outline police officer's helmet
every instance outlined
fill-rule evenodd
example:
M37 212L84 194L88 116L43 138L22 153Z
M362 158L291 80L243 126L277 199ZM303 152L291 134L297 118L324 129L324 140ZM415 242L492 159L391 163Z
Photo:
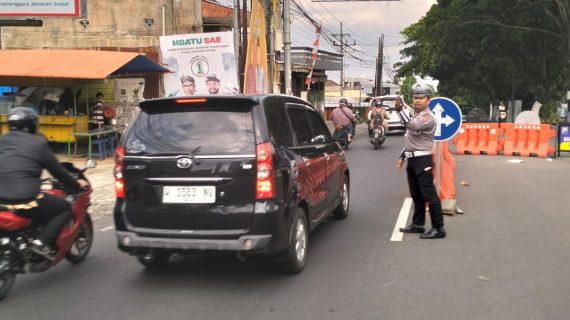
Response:
M339 102L339 105L342 106L344 105L345 106L349 105L348 104L348 102L346 98L341 98Z
M21 131L28 132L34 134L36 133L38 125L38 118L37 113L33 110L29 108L21 107L15 107L17 108L10 109L8 113L8 126L11 131Z
M427 96L429 97L433 95L433 89L430 85L417 83L411 86L413 97L423 97Z

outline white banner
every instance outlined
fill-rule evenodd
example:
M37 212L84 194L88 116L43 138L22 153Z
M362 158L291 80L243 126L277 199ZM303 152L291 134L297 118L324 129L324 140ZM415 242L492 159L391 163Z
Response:
M0 0L0 16L62 16L79 17L81 12L80 7L80 0L58 0L54 1L38 0Z
M238 93L239 89L236 64L234 52L233 32L226 32L204 33L167 36L160 37L160 43L163 62L167 68L173 71L173 73L164 75L165 96L185 96L199 94L225 94Z

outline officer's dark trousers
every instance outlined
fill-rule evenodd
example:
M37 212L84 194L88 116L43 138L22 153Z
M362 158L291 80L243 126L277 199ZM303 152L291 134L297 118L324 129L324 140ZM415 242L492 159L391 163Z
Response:
M43 198L37 200L38 203L38 207L26 210L18 210L17 214L24 217L29 218L36 222L45 224L37 238L43 242L44 244L53 245L57 236L58 236L59 232L67 222L71 220L72 216L70 203L64 199L50 195L44 194Z
M429 211L433 228L440 228L444 226L443 215L440 201L433 182L432 163L432 157L429 155L418 157L408 158L407 173L410 192L414 202L414 213L412 221L415 225L425 226L426 201L429 205Z

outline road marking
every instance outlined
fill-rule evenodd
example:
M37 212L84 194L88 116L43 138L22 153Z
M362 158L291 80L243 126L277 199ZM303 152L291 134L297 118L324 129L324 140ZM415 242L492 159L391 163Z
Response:
M99 230L103 232L114 230L114 226L110 226L106 227Z
M401 209L395 226L390 241L402 241L403 235L403 233L399 231L399 228L402 228L406 226L406 222L407 222L410 210L413 202L412 198L407 197L409 198L405 198L404 202Z

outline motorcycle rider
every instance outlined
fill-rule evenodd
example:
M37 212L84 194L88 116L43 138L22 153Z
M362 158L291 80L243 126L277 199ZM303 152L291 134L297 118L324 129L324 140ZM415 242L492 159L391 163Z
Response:
M388 121L389 117L384 107L379 103L375 100L372 100L371 104L372 108L371 109L368 113L368 125L369 135L372 135L373 122L374 118L378 115L381 117L382 121L382 125L384 128L384 132L386 133L388 129L388 124L387 119Z
M8 114L8 124L10 131L6 134L0 137L0 191L0 207L4 207L23 217L31 219L35 222L45 222L44 226L32 244L30 249L35 253L48 259L52 259L54 241L62 227L72 218L71 205L64 199L43 193L40 191L42 169L46 169L54 177L63 183L68 189L76 191L89 185L87 181L74 179L59 162L45 139L36 134L38 125L38 116L31 108L17 107L10 110Z
M348 107L348 103L346 98L341 98L339 101L339 105L332 111L331 115L331 119L337 130L343 127L347 131L348 135L348 142L352 141L352 122L357 121L353 113Z

